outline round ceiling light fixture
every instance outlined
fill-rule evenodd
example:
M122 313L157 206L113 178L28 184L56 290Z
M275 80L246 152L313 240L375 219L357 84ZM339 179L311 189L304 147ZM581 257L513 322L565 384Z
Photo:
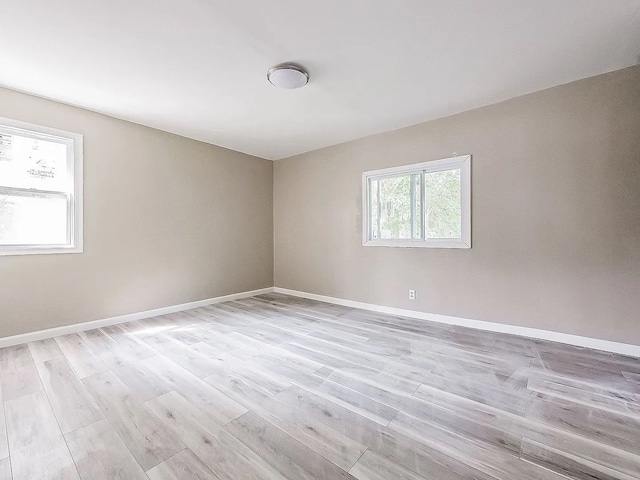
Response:
M267 78L272 85L281 88L292 89L299 88L307 84L309 80L309 74L301 67L294 64L287 63L275 66L268 71Z

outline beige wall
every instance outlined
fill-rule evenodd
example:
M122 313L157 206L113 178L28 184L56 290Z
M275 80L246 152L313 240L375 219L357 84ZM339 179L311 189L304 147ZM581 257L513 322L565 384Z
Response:
M312 152L274 163L275 286L371 303L576 334L640 345L640 66L561 86L454 116ZM454 152L472 154L472 250L362 247L361 175L363 171L448 157ZM408 288L417 289L417 301L408 301Z
M0 337L30 331L92 320L271 286L273 281L272 162L9 90L0 89L0 116L7 117L84 134L84 254L0 256Z

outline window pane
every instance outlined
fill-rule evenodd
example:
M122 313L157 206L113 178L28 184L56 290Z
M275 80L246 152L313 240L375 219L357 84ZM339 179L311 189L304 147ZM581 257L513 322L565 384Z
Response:
M421 174L417 174L412 176L413 188L414 193L413 208L412 215L414 220L413 223L413 239L420 239L422 234L421 229L421 198L422 194L421 187Z
M396 177L379 179L380 191L379 205L380 211L380 230L382 239L411 239L416 219L412 214L412 199L415 195L415 191L412 188L412 178L415 175L405 175Z
M5 245L64 245L69 244L67 233L67 199L63 197L39 196L25 196L0 194L0 244Z
M370 217L369 222L370 227L369 238L372 239L376 239L379 237L378 233L379 219L378 215L379 213L378 184L378 180L370 180L369 191L369 197L370 201L369 208L369 213Z
M71 191L71 183L67 169L67 148L66 144L7 133L0 132L0 185L5 186L55 191Z
M460 168L442 171L425 173L425 232L426 238L461 238L461 225L462 221L461 210L461 185Z

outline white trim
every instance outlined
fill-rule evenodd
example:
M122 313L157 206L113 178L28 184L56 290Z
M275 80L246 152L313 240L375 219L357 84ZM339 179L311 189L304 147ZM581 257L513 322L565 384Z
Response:
M366 171L362 174L369 177L374 176L378 177L383 176L396 176L400 174L416 170L428 172L435 172L452 169L453 168L459 168L459 164L470 160L471 155L467 154L466 155L454 156L442 159L428 161L412 164L404 165L381 169Z
M382 247L427 248L458 248L467 249L471 248L471 155L467 154L443 159L362 172L362 245L367 247L376 246ZM370 239L370 205L371 201L369 188L370 180L397 176L403 174L413 174L419 172L422 176L421 212L422 218L421 226L423 237L425 228L424 213L424 174L442 171L451 169L460 169L461 233L461 239L435 239L431 238L411 239Z
M388 314L407 317L488 331L508 334L556 342L636 357L640 357L640 345L634 345L551 331L532 328L464 318L423 312L348 300L339 298L292 290L278 287L274 287L273 292L315 300L355 308Z
M556 342L636 357L640 357L640 346L538 329L444 315L422 312L343 299L277 287L266 288L196 301L92 321L58 327L0 338L0 348L26 343L78 332L187 310L200 307L273 292L355 308L447 324Z
M0 348L41 340L67 334L75 333L88 330L158 316L187 310L209 305L273 292L273 287L267 287L262 289L238 293L170 306L113 317L81 323L63 326L0 338Z

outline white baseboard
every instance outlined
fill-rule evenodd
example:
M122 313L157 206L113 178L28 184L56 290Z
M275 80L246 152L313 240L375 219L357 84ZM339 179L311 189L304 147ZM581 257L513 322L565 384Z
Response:
M503 333L567 344L636 357L640 357L640 346L538 329L429 313L361 302L276 287L269 287L261 289L233 294L170 306L87 322L63 326L0 338L0 348L11 346L77 332L183 311L200 307L273 292L355 308L388 314L478 329L487 331Z
M350 307L388 314L401 316L472 328L482 330L509 334L567 344L636 357L640 357L640 346L556 332L532 328L457 317L423 312L342 299L282 288L274 287L274 292Z
M0 338L0 348L41 340L67 334L138 320L187 310L228 301L255 296L261 294L274 292L272 287L238 293L170 306L113 317L92 321L63 326Z

